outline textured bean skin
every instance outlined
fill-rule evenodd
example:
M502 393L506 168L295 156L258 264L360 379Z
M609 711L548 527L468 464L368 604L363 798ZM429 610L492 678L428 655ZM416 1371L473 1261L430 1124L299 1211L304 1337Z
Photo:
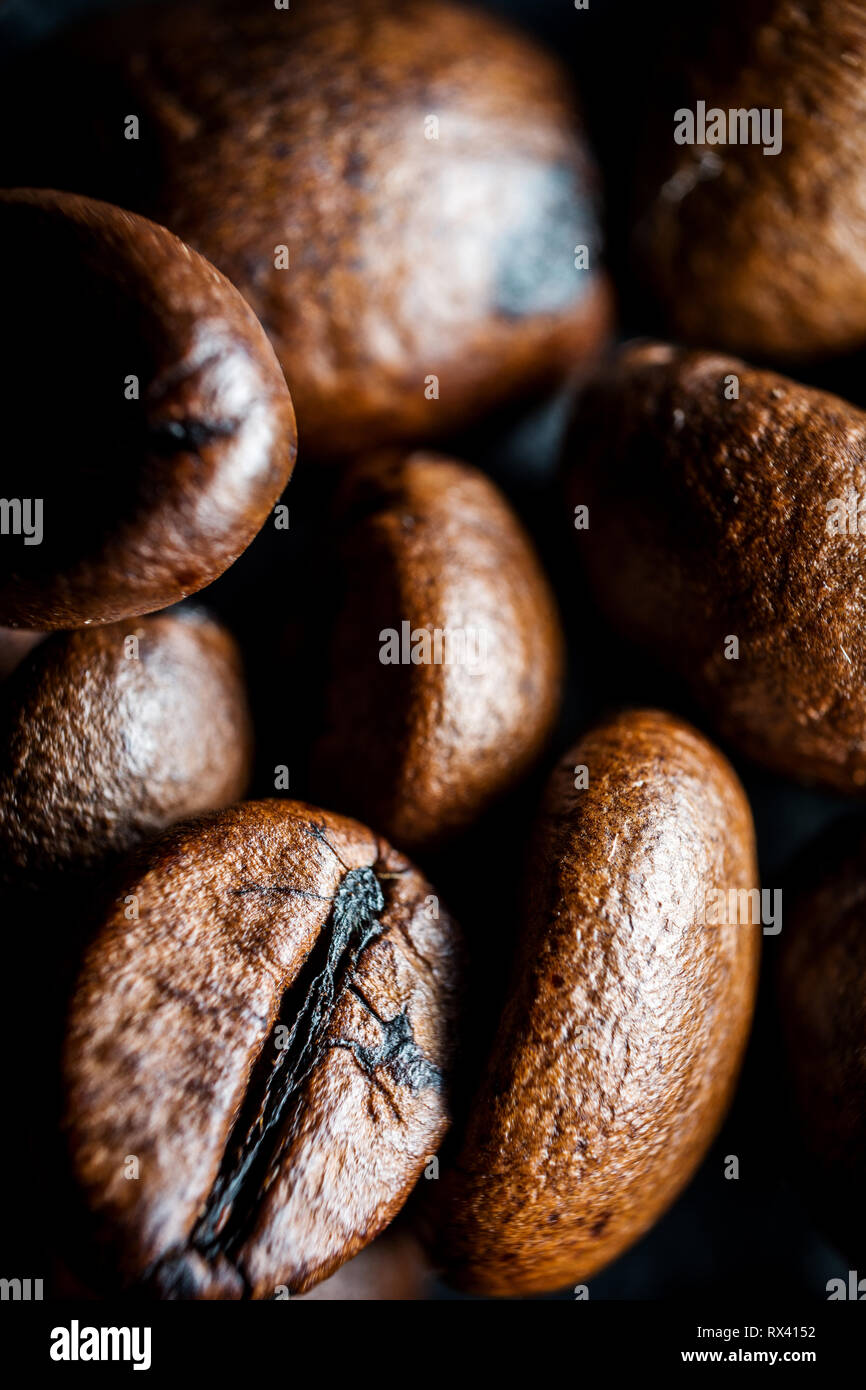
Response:
M788 1058L802 1130L790 1152L804 1192L832 1240L856 1262L866 1255L866 1219L862 1197L866 1166L866 914L866 835L860 820L840 830L835 825L811 847L798 867L781 941L779 994Z
M28 180L76 188L136 209L169 227L214 262L246 296L274 343L296 402L306 457L349 453L390 442L429 438L484 410L563 376L598 347L610 319L610 293L601 268L595 176L566 79L554 61L489 16L423 0L296 0L288 11L231 0L228 4L186 3L101 22L73 53L65 42L54 66L40 58L12 97L22 143L4 153L0 167L26 168ZM118 132L119 111L140 113L140 140L126 142ZM577 245L589 246L589 270L574 269ZM432 114L439 122L438 139L425 138L425 123ZM438 400L424 396L430 375L439 377ZM288 249L289 268L274 263L278 245Z
M563 663L563 642L556 602L527 534L499 490L477 469L439 456L417 453L377 459L356 469L344 487L341 545L347 583L333 641L326 728L316 753L316 795L363 817L409 851L427 848L468 825L527 770L542 749L558 713ZM411 632L462 631L468 635L465 660L447 659L418 664L385 664L379 659L385 631L400 632L405 621Z
M360 824L296 802L249 802L178 826L147 854L125 890L139 901L139 920L128 921L122 898L88 952L72 1007L64 1061L70 1153L75 1180L121 1280L166 1298L269 1298L281 1287L302 1293L332 1272L375 1236L398 1210L447 1128L443 1072L451 1051L456 957L455 929L445 910L427 911L431 888L408 862ZM222 1172L238 1172L236 1139L258 1131L265 1132L265 1145L238 1189L220 1184ZM126 1156L140 1160L138 1181L125 1180ZM267 1110L266 1097L286 1099L284 1110ZM293 1040L279 1039L280 1019Z
M726 61L715 61L694 66L680 106L693 110L699 99L709 108L782 110L782 146L779 154L764 156L762 144L676 145L673 136L673 102L651 147L653 167L645 169L642 207L635 235L637 254L648 284L665 309L672 335L700 346L716 346L756 358L793 362L860 346L866 341L866 187L864 183L862 134L866 117L866 91L862 78L866 55L866 13L854 0L746 0L741 41L730 45ZM732 12L726 6L724 26L732 24Z
M6 874L37 883L55 872L95 870L178 819L239 799L246 789L251 765L252 728L239 652L228 631L202 614L160 614L94 629L52 635L22 662L0 691L0 854ZM137 657L128 655L128 638L138 639Z
M292 402L272 349L249 307L222 275L164 228L111 205L68 194L22 189L0 193L0 228L4 249L0 281L9 351L0 388L5 427L0 491L5 499L40 499L44 513L38 544L12 533L0 536L0 624L49 630L95 625L166 607L203 587L229 567L257 533L289 478L296 454Z
M725 735L748 755L780 772L851 793L866 787L866 693L863 686L866 640L862 617L866 600L866 535L848 525L848 498L866 496L866 415L838 398L723 356L648 344L629 346L583 400L565 452L572 500L589 506L590 527L576 536L599 603L616 627L679 673ZM739 399L726 399L726 382L738 381ZM738 659L726 656L731 635L739 639ZM838 535L835 508L846 506Z
M710 889L750 889L758 883L750 812L743 792L727 762L689 726L663 713L623 713L587 735L563 758L551 779L537 827L526 883L526 921L515 964L512 988L453 1172L446 1175L437 1225L438 1253L450 1280L474 1292L500 1296L544 1292L590 1277L645 1232L684 1186L708 1147L732 1093L751 1020L759 953L759 928L746 925L698 925L695 908ZM574 766L588 767L588 788L574 790Z

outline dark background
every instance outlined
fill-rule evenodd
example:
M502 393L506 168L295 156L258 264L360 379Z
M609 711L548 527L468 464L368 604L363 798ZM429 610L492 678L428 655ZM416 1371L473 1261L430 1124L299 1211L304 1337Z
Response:
M766 1303L825 1297L828 1278L848 1275L849 1259L823 1242L807 1211L810 1177L787 1105L787 1081L774 1010L773 977L779 938L766 937L759 1009L737 1099L718 1141L683 1196L649 1234L590 1284L591 1299L691 1299L708 1305L743 1297ZM576 13L572 0L491 0L486 7L508 15L555 48L575 73L602 170L606 193L608 255L621 295L622 334L653 332L659 326L629 281L625 247L633 168L648 114L691 47L705 41L717 17L727 24L729 5L590 0L590 10ZM559 495L555 465L569 402L564 396L518 421L490 421L453 444L454 451L483 465L498 479L530 526L557 588L569 636L571 681L554 753L567 746L589 719L618 704L652 704L678 711L703 728L701 716L660 671L605 632L575 570L569 513ZM304 473L303 460L286 498L291 508L291 544L268 527L236 565L203 596L207 604L221 613L243 643L261 729L258 794L273 794L265 771L285 762L293 769L292 794L304 794L293 772L303 761L296 710L288 718L284 690L301 663L315 703L315 657L306 651L289 672L273 624L292 631L305 600L320 542L317 526L327 504L328 483ZM537 777L450 852L424 865L464 925L472 956L471 989L488 1003L479 1027L492 1028L505 978L522 854L541 777ZM847 803L788 784L733 758L749 792L756 820L763 886L782 887L789 865L818 830L850 809ZM94 0L0 0L0 61L14 61L17 53L80 15L117 6ZM740 1157L739 1181L724 1180L725 1155ZM434 1297L457 1297L439 1284ZM15 130L4 130L0 141L15 141Z

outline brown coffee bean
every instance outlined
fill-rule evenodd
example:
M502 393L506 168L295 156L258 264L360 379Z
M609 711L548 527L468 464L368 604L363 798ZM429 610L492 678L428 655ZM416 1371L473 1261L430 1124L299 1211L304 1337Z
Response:
M92 870L182 817L236 800L244 794L250 774L252 731L239 655L233 639L220 625L201 614L182 611L51 636L29 655L0 689L0 858L8 875L41 883L49 873Z
M532 546L515 514L494 485L478 469L434 455L419 453L375 460L358 468L345 485L342 543L347 586L333 641L326 730L314 757L314 787L318 798L357 813L406 849L424 849L471 823L494 799L519 779L541 751L558 713L562 672L562 637L556 603Z
M67 1122L74 1177L124 1283L143 1283L162 1298L265 1298L306 1291L358 1251L396 1215L448 1125L442 1075L451 1051L457 955L454 925L422 876L402 857L360 824L293 801L245 803L169 831L125 888L139 905L139 920L129 921L121 899L88 952L74 1000L65 1052Z
M647 284L663 304L673 335L699 345L715 345L751 356L792 362L863 345L866 340L866 264L861 249L865 231L863 142L866 96L861 70L866 60L866 13L861 5L827 0L763 0L759 6L749 3L725 8L724 27L728 31L737 10L750 18L734 43L713 44L711 55L688 72L685 92L669 105L665 122L649 144L641 211L636 232L637 251Z
M19 190L0 194L0 228L4 250L0 283L9 351L0 388L3 410L3 534L0 538L0 623L43 629L87 626L160 609L203 587L228 567L255 537L289 477L295 456L294 414L281 372L262 329L241 297L215 269L163 228L109 205L65 194Z
M866 832L861 822L840 829L836 825L809 850L799 867L781 939L780 1000L788 1057L803 1131L792 1147L804 1191L832 1240L855 1261L866 1259L866 1217L862 1198L866 1173L866 1045Z
M861 677L866 660L866 632L861 619L866 603L866 536L861 533L857 507L866 493L866 415L839 399L727 357L640 343L624 350L609 372L586 394L565 451L573 502L589 507L589 528L576 533L599 603L616 627L677 671L726 735L751 757L781 772L850 792L866 787L866 694Z
M557 63L493 18L430 0L322 0L280 11L270 4L207 0L100 21L77 48L65 37L55 66L41 57L7 98L15 110L16 147L3 152L2 167L28 180L81 189L153 216L214 261L244 294L268 330L293 392L307 455L351 454L383 443L428 439L487 409L560 378L595 350L610 320L610 294L601 268L596 179L567 80ZM137 139L124 140L122 112L139 113Z
M486 1074L472 1105L456 1168L444 1176L436 1244L449 1279L476 1293L507 1295L541 1292L586 1279L637 1239L676 1197L705 1153L728 1105L749 1031L760 945L759 928L734 921L726 899L731 890L752 890L758 882L750 809L728 762L689 726L667 714L624 713L588 734L563 758L551 780L538 824L526 883L527 921L514 966L513 983ZM724 911L714 894L726 893Z

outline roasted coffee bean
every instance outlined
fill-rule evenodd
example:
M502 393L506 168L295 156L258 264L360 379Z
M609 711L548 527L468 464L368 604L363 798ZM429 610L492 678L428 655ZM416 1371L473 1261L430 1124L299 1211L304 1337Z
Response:
M866 1213L862 1199L866 1172L866 876L866 829L861 821L841 828L834 826L804 855L797 868L781 938L780 1001L788 1057L801 1126L790 1148L802 1189L829 1236L854 1261L866 1260Z
M727 738L753 758L780 772L852 793L866 788L866 693L861 676L866 662L866 541L858 517L858 499L866 495L866 415L842 400L726 357L651 344L626 347L612 368L585 396L565 451L573 503L589 506L589 525L576 534L600 606L618 628L678 672Z
M375 1237L398 1211L445 1132L448 1116L443 1074L451 1052L457 953L454 925L429 885L405 859L362 825L297 802L247 802L176 827L149 852L88 952L73 1004L65 1052L68 1131L73 1173L103 1248L122 1281L167 1298L265 1298L306 1291ZM123 901L136 902L139 920L129 921Z
M784 362L816 357L866 344L866 264L861 249L866 226L863 183L866 92L861 73L866 59L866 10L854 0L746 0L745 4L724 7L723 25L728 30L738 8L740 23L737 43L712 44L711 55L688 72L685 90L666 110L666 122L648 143L636 237L637 254L647 285L665 309L672 333L691 342Z
M531 543L512 509L489 479L470 466L426 453L376 459L357 468L345 485L341 555L347 583L332 645L327 727L314 756L313 784L317 798L360 815L406 849L425 849L467 825L527 770L542 749L558 713L562 672L562 637L556 603Z
M596 349L610 319L610 294L601 267L596 178L566 77L555 61L493 18L433 0L319 0L280 11L270 4L206 0L101 20L77 47L65 38L54 63L41 56L6 97L15 114L16 142L0 158L2 177L77 189L131 207L167 226L217 264L249 300L277 349L297 406L306 456L344 454L390 442L423 440L459 425L468 417L558 379ZM137 138L125 141L121 113L137 112Z
M750 1027L759 955L759 927L738 922L729 909L729 894L752 891L758 882L750 810L733 771L720 754L688 725L660 712L623 713L587 735L562 759L551 780L538 824L526 884L526 924L515 962L512 985L484 1080L471 1107L465 1137L454 1168L446 1174L436 1228L438 1252L450 1280L476 1293L508 1295L542 1292L588 1278L640 1236L680 1192L704 1154L728 1105Z
M2 475L3 533L0 539L0 623L49 630L103 623L165 607L208 584L237 558L261 527L290 475L295 453L294 416L282 373L260 325L240 296L216 270L165 229L115 207L71 195L23 190L0 193L0 230L4 251L0 281L8 353L0 386L4 424Z
M93 871L178 819L236 800L244 793L250 773L252 733L242 670L235 642L221 625L197 612L182 610L92 629L53 634L26 657L0 689L0 861L9 877L39 883L56 872Z

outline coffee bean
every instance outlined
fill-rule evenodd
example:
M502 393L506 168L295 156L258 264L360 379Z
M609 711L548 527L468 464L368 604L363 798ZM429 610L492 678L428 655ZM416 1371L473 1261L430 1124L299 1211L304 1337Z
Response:
M0 157L0 177L76 188L152 216L212 260L249 300L277 350L302 422L304 456L345 455L387 443L429 439L565 375L596 351L611 321L610 292L602 267L597 178L566 76L554 60L492 17L431 0L322 0L284 10L232 0L218 4L186 2L99 21L77 45L65 38L54 65L40 55L8 96L19 140ZM137 139L124 139L121 112L138 112Z
M564 646L556 603L531 542L507 502L484 475L467 465L433 455L420 453L376 459L356 469L344 486L341 532L345 591L333 638L326 728L314 756L313 788L319 798L362 816L406 849L424 849L465 827L527 771L542 749L559 711Z
M620 715L591 732L564 756L552 777L540 816L526 880L526 924L514 964L513 981L486 1074L473 1103L455 1166L443 1178L434 1242L449 1279L473 1292L500 1296L550 1291L588 1278L641 1235L681 1191L706 1151L729 1102L747 1039L753 1007L760 943L759 927L734 919L714 924L712 893L754 889L758 881L751 816L744 793L726 760L689 726L667 714L639 712Z
M233 639L219 624L200 613L181 610L92 629L55 634L35 648L0 689L0 853L5 877L44 885L48 876L105 869L109 861L179 819L242 797L250 774L252 732L240 659Z
M295 455L294 416L285 383L264 331L240 296L214 268L161 227L109 205L66 194L19 190L0 194L0 226L5 250L0 282L9 352L1 387L4 439L2 535L0 539L0 623L42 629L80 627L160 609L202 588L230 565L254 538L289 478Z
M565 451L573 502L589 506L589 526L575 534L600 606L615 626L679 674L725 736L751 757L779 772L849 792L866 788L866 693L861 676L866 659L866 636L861 618L866 602L866 539L859 524L860 499L866 497L866 415L844 401L728 357L654 344L630 345L584 397Z
M122 1281L167 1298L267 1298L307 1290L360 1250L398 1212L449 1123L444 1075L451 1055L457 960L455 927L445 910L429 911L432 889L407 861L360 824L297 802L243 803L177 827L155 847L125 890L140 904L138 921L128 921L121 899L88 952L73 1004L65 1053L68 1131L73 1173L100 1240Z
M685 87L668 106L642 160L640 206L634 239L637 260L647 287L661 306L672 334L696 346L716 346L778 364L813 358L862 346L866 338L866 268L861 252L863 150L866 92L860 75L866 58L866 20L861 6L818 2L805 8L788 0L728 5L705 58L679 74Z

